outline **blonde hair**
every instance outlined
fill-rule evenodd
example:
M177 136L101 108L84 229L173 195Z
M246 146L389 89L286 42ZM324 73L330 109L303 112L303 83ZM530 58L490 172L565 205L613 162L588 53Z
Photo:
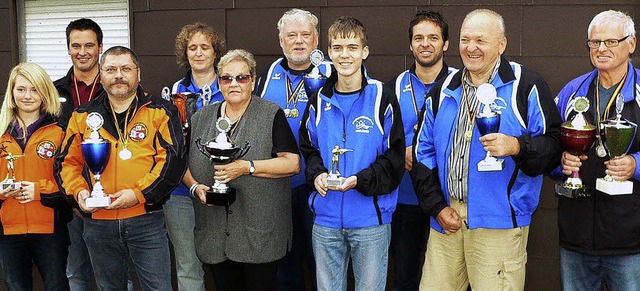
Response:
M284 26L290 23L299 22L304 23L308 23L312 25L316 34L318 33L317 26L319 21L317 17L310 12L302 9L293 8L283 14L283 15L279 20L277 24L277 28L279 32L279 36L282 37L284 32Z
M4 98L0 112L0 130L4 133L9 125L14 119L18 121L20 127L26 134L26 126L18 114L18 108L15 102L13 94L17 77L21 76L28 80L36 89L42 99L40 109L40 114L47 114L55 116L59 115L61 107L58 92L49 76L42 67L34 63L23 62L17 65L11 70Z
M241 61L245 63L249 67L251 76L256 76L256 62L254 56L249 52L243 49L234 49L226 53L220 60L218 64L218 70L219 72L228 64L233 61Z

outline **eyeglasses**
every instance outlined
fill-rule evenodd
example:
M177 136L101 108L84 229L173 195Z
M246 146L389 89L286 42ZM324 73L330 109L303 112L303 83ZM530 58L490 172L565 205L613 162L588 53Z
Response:
M234 80L238 83L241 84L246 84L250 81L252 76L247 74L243 75L231 76L226 75L224 76L219 76L219 83L225 85L231 84Z
M112 66L114 67L108 67L102 68L102 71L106 74L111 75L115 74L119 71L120 71L124 74L128 74L139 68L135 67L131 67L127 66L118 67Z
M597 49L599 48L601 43L604 43L607 48L610 48L619 46L619 43L627 39L631 35L628 35L620 39L616 39L598 40L587 40L586 42L588 47L593 49Z

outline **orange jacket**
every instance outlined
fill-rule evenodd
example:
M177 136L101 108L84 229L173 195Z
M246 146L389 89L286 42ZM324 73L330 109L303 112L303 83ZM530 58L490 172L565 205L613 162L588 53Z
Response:
M34 201L22 204L16 198L7 198L0 195L0 218L4 235L11 235L32 233L43 234L50 234L54 232L54 224L59 223L68 223L70 216L70 210L54 179L53 168L55 153L62 141L64 133L53 117L46 117L38 129L29 137L24 148L17 140L17 134L11 124L1 138L0 151L3 156L9 153L23 156L14 161L14 170L16 181L25 181L34 182ZM8 171L6 159L0 157L0 179L4 180Z
M111 143L111 153L105 169L101 176L101 182L106 194L112 194L125 189L132 189L140 203L129 208L117 210L101 209L91 214L93 219L114 220L138 216L153 210L161 209L170 192L180 181L186 169L186 162L181 125L176 108L169 102L154 96L148 96L139 88L137 93L138 99L133 101L133 107L125 132L128 137L127 148L134 154L130 160L121 160L118 155L123 146L119 140L107 94L103 93L95 99L77 109L70 118L63 143L55 163L56 178L63 192L77 199L77 193L84 189L91 190L95 182L93 174L89 175L81 149L81 143L93 131L85 124L88 113L97 112L104 118L104 124L99 130L100 136Z

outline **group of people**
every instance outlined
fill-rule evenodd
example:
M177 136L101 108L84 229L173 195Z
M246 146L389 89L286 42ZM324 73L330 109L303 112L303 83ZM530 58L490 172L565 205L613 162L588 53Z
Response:
M368 74L364 64L369 55L366 29L358 19L343 16L334 21L328 29L328 60L312 62L310 56L319 43L318 18L306 10L290 9L277 23L283 56L270 64L258 78L254 56L243 48L226 51L224 39L206 23L184 25L175 40L177 61L188 72L159 98L140 87L141 69L135 52L119 45L103 51L101 28L89 18L72 21L66 30L68 51L73 63L67 75L54 83L40 66L21 62L11 72L0 115L0 128L5 129L0 146L0 175L7 175L0 191L0 261L8 290L32 289L31 265L38 267L47 290L90 290L92 272L99 290L126 290L132 288L129 266L134 268L143 290L172 290L169 240L173 247L178 290L205 290L203 265L212 270L217 290L347 290L348 267L351 262L356 290L385 290L390 259L393 265L394 290L524 290L529 226L539 200L544 174L562 180L573 172L582 172L588 195L576 197L557 196L562 286L564 290L640 290L640 215L640 172L635 161L640 155L640 140L635 132L627 154L612 159L596 153L600 140L583 156L561 147L561 125L581 111L593 125L617 114L633 123L640 121L640 71L630 63L637 44L633 20L623 12L608 10L595 15L587 30L587 46L594 70L571 81L555 97L541 75L503 57L507 42L503 17L492 10L478 9L467 14L460 29L459 45L463 68L451 68L442 59L449 46L449 26L440 13L419 11L408 27L409 48L415 58L412 67L384 84ZM106 207L86 206L97 179L88 169L82 143L97 135L111 148L98 178L111 203ZM632 180L633 193L612 196L596 189L596 179L607 174L617 181ZM202 148L219 145L244 152L225 162L210 163L227 157L212 157ZM304 76L317 69L327 80L318 92L305 92ZM223 184L231 188L236 197L219 206L209 199ZM480 129L480 113L497 115L499 127L488 133ZM592 105L585 111L574 107L580 97ZM477 164L491 160L489 171ZM305 281L304 269L312 275Z

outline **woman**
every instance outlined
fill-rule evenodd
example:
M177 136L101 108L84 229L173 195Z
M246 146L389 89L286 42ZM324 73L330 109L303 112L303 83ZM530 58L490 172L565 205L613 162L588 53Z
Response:
M204 142L215 140L220 132L214 121L225 118L232 125L227 134L230 140L241 146L247 141L251 147L244 157L227 164L212 166L206 158L198 152L196 138L191 140L189 162L192 177L188 180L183 180L198 203L194 203L196 217L195 238L198 257L212 269L218 290L276 290L276 262L284 256L291 242L290 177L299 171L300 163L296 142L282 109L276 104L251 94L255 86L256 64L252 55L244 50L233 50L222 57L218 66L220 88L224 96L224 101L206 107L192 116L192 134L199 137ZM216 180L236 189L237 200L228 207L228 211L222 206L206 205L206 192Z
M54 179L53 168L55 153L61 143L64 133L57 123L57 116L60 110L59 96L49 76L40 66L32 63L21 63L12 69L0 114L0 128L5 130L0 142L0 176L10 178L15 172L15 185L7 187L0 191L0 220L2 227L0 238L0 257L5 283L8 290L32 290L32 266L34 262L41 275L46 290L70 290L65 272L69 242L67 224L71 217L71 212Z
M209 25L197 22L183 27L177 36L175 41L177 61L180 66L188 69L185 77L175 83L170 93L175 94L179 93L189 96L186 109L187 117L204 106L222 100L222 94L219 90L215 64L223 54L225 49L224 41ZM193 232L195 220L193 206L188 189L181 183L172 193L171 197L164 206L165 219L169 237L173 245L179 290L204 290L204 273L201 263L196 256ZM203 92L205 87L210 89L210 95Z

